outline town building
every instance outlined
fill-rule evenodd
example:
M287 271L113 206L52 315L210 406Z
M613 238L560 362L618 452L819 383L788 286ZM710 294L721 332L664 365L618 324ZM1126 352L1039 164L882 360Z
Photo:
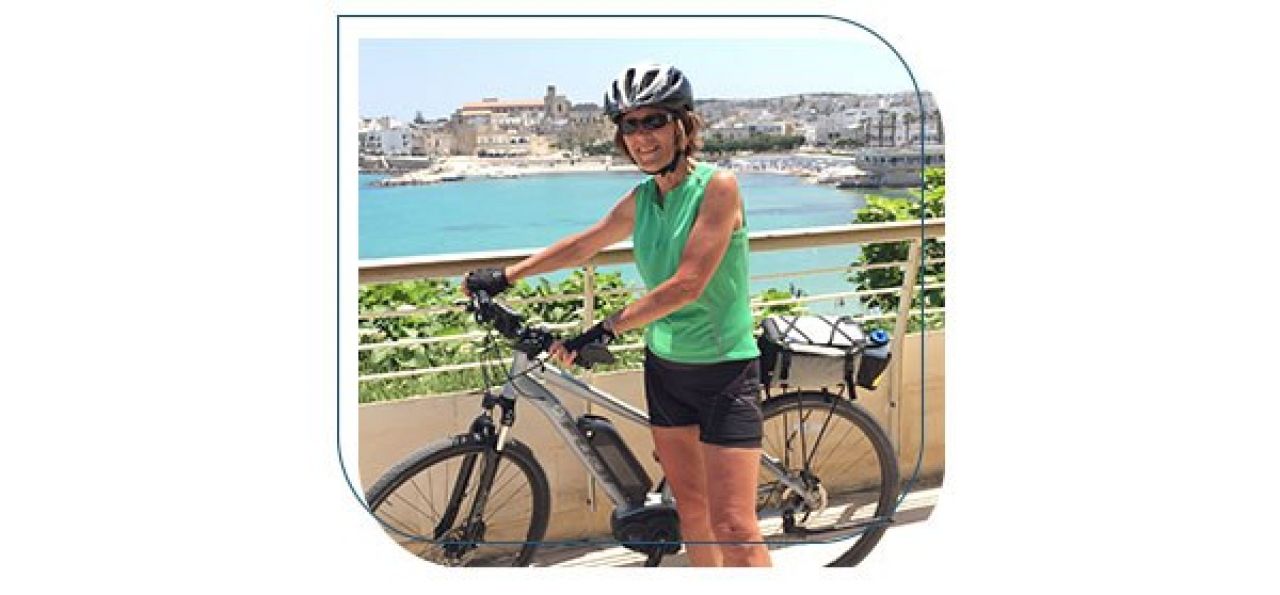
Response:
M453 139L451 150L454 154L466 154L480 156L510 156L547 154L550 150L551 143L546 134L576 122L588 124L597 119L590 109L575 110L573 104L563 95L557 94L555 85L549 85L542 99L526 99L504 100L494 97L484 98L480 101L465 103L455 111L450 120Z
M707 137L713 139L724 141L738 141L757 136L791 136L797 134L796 124L792 121L780 120L773 120L769 121L727 121L718 123L707 129Z
M449 118L426 123L420 117L409 127L389 117L361 120L360 152L373 155L443 155L504 156L545 154L554 145L564 153L610 144L615 128L596 103L574 104L550 84L542 98L505 100L493 96L460 105ZM708 99L697 101L696 108L708 126L703 133L708 140L741 141L760 136L802 136L806 145L843 151L861 148L892 149L920 144L941 145L945 140L941 117L931 94L910 92L883 94L814 93L755 99Z
M856 154L854 164L859 168L875 175L871 180L872 185L905 186L918 184L922 167L945 167L944 147L940 145L925 145L923 157L919 147L873 148L862 149Z
M503 157L544 155L550 152L550 142L545 136L533 134L526 134L512 130L490 130L477 135L475 144L474 155L482 157Z
M504 100L494 97L483 98L481 101L464 103L455 113L455 119L462 120L469 117L475 118L488 113L491 123L501 126L532 126L543 120L568 120L572 105L565 96L557 94L555 85L548 85L546 95L540 99L526 99Z
M361 128L359 134L360 151L365 154L380 155L408 155L412 153L413 132L410 128L394 118L387 116L378 118L362 119Z
M456 138L452 129L447 127L415 127L412 142L412 154L417 155L424 155L443 156L453 154L456 143Z

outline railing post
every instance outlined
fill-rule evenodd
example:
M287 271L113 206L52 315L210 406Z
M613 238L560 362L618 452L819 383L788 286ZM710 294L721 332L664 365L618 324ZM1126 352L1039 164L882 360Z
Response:
M587 263L583 268L584 274L583 289L582 328L583 332L594 324L595 266ZM587 477L588 484L587 489L587 502L591 512L596 512L597 508L596 487L595 477L588 472ZM586 382L591 383L594 379L590 371L585 371L583 375ZM590 401L585 401L585 413L591 413L592 409Z
M889 437L897 454L901 454L900 436L901 412L900 400L902 395L902 368L905 352L905 334L909 327L914 292L921 260L922 242L918 239L911 239L909 245L909 254L905 265L902 285L899 292L899 302L892 340L893 351L897 354L891 361L890 369L888 409L886 413Z
M594 303L595 285L594 281L595 269L595 265L588 264L583 267L584 275L583 304L582 327L584 331L595 323L594 316Z

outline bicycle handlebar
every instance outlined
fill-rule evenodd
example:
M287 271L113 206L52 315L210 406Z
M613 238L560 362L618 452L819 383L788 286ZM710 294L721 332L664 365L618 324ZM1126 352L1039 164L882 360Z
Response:
M533 358L549 350L556 337L549 331L541 327L524 325L524 318L504 304L496 301L486 291L478 290L473 292L466 309L473 312L477 323L490 325L505 337L514 341L513 348ZM617 358L603 346L588 345L576 354L575 363L587 369L598 363L613 363Z

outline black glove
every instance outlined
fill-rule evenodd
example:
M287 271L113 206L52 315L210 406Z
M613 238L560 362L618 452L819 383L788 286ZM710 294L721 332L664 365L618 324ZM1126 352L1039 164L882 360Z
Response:
M610 330L606 328L604 320L594 325L579 335L564 342L563 345L569 352L581 352L584 347L592 344L604 347L616 339L616 335Z
M469 292L483 291L492 296L496 296L512 286L506 277L504 269L498 268L484 268L474 270L468 273L463 281Z

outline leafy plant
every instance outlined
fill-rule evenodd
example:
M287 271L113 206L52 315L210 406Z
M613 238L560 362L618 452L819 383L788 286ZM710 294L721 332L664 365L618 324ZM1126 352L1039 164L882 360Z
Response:
M760 310L754 317L757 326L764 317L776 315L794 315L806 313L808 310L802 303L769 304ZM774 288L768 288L757 296L757 300L766 302L786 300L803 296L806 292L794 288L790 291Z
M478 389L487 384L501 384L511 352L505 340L497 339L486 345L484 338L401 346L389 345L359 352L359 374L366 375L493 360L503 362L486 370L474 368L360 382L359 397L361 403L401 399L409 396ZM482 331L462 306L463 296L456 283L446 280L421 280L361 286L359 300L361 316L414 311L401 315L360 320L360 344L385 343ZM582 321L584 271L578 270L556 284L542 278L533 283L522 280L505 295L512 300L534 300L513 305L529 322L550 324ZM610 293L627 288L621 273L595 273L595 319L599 320L633 301L632 292ZM596 372L638 368L643 360L643 350L614 351L618 362L594 368ZM766 307L765 313L795 313L803 310L797 303ZM643 330L637 329L622 334L617 345L642 342ZM759 297L768 300L794 297L795 293L770 288ZM565 297L551 297L557 294L570 294Z
M925 181L923 194L918 190L912 190L912 198L892 198L873 195L867 197L866 205L857 211L855 217L856 223L899 221L912 221L945 216L945 170L941 168L927 168L924 173ZM860 290L867 290L900 287L903 281L903 269L898 266L854 271L848 279ZM856 266L879 263L905 262L909 254L909 242L895 242L864 245L860 255L852 264ZM945 282L945 262L928 262L928 260L945 258L945 242L935 239L926 239L923 245L922 256L924 260L917 281L927 285ZM875 313L897 312L899 297L894 294L877 294L861 298L868 311ZM922 303L926 308L945 307L944 287L922 290L917 289L912 305L913 312L917 312ZM940 313L930 313L922 319L919 314L913 314L908 329L915 332L923 328L943 328L946 318ZM867 322L867 328L891 328L890 319L880 319Z
M788 151L803 144L805 139L801 136L756 135L742 139L734 140L728 139L708 138L704 140L703 150L710 154L730 153L740 151L764 152L783 151Z

